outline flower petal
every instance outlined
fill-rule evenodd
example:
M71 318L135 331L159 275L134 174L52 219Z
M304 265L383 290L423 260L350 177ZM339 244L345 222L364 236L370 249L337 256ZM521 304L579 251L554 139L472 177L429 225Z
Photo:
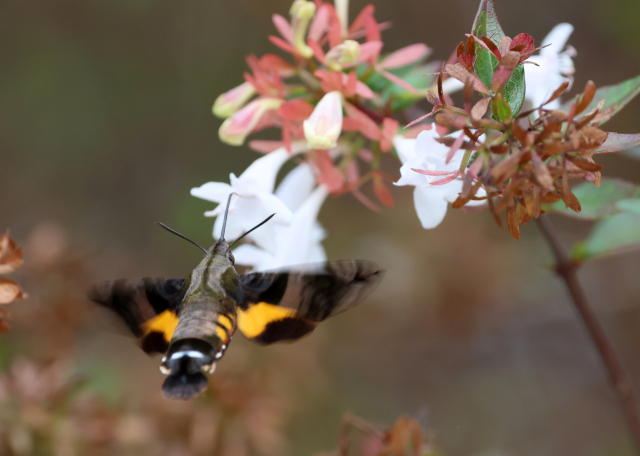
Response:
M414 203L417 215L424 229L431 229L437 227L443 220L446 214L448 204L446 200L433 194L433 188L424 188L416 187L414 190Z
M192 188L190 193L193 196L210 201L219 203L225 200L231 192L231 186L228 184L220 182L210 182L198 187Z
M302 205L305 200L311 193L315 184L315 178L310 167L306 164L301 164L286 175L276 190L275 194L291 211L295 211Z
M568 23L560 23L554 27L548 35L543 39L542 46L550 45L540 50L540 55L556 55L561 53L574 29L572 25Z

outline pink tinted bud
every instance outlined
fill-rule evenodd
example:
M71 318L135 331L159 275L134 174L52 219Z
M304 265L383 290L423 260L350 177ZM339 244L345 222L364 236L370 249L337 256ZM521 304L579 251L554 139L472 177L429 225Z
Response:
M224 121L219 130L219 137L221 141L231 145L241 145L245 139L256 127L265 114L271 111L277 110L284 101L274 98L260 98L250 103L232 116Z
M355 64L360 54L360 45L357 41L351 40L345 40L344 42L331 49L325 56L325 62L329 69L335 71L341 71L343 67L350 66Z
M338 138L341 132L342 128L343 115L342 110L342 94L337 91L333 91L326 94L317 105L309 118L303 122L304 133L309 149L330 149L336 146Z
M250 98L254 96L256 92L254 86L247 82L246 82L232 89L227 92L220 95L215 101L212 110L214 115L220 118L228 118L237 112Z
M311 20L314 16L316 11L316 6L313 2L304 0L295 0L290 10L290 14L292 17L292 26L293 44L296 49L303 57L308 58L313 57L313 51L306 43L306 35L307 29Z

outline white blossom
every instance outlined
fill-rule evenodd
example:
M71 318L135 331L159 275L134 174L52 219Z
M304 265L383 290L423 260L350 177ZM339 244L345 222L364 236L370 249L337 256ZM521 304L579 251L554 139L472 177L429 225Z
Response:
M552 93L566 81L572 81L575 70L572 59L576 54L575 48L568 46L564 51L566 43L574 28L571 24L561 23L554 27L550 33L543 40L541 46L549 46L540 50L539 55L533 55L527 60L538 65L525 64L525 77L526 87L525 98L532 103L533 107L537 107L548 99ZM556 99L544 107L548 109L558 109L560 101Z
M449 163L445 162L449 148L435 140L438 135L434 128L421 132L416 139L408 139L397 135L394 139L394 146L403 165L400 169L401 178L394 184L400 186L409 185L414 187L414 204L419 220L425 229L434 228L440 224L446 215L448 204L456 200L462 189L462 182L459 178L447 183L434 185L433 183L447 177L447 175L437 175L433 176L421 174L412 169L418 169L439 172L455 173L460 167L464 151L458 150ZM483 204L483 201L472 201L466 204L471 205ZM476 196L485 196L484 190L480 189ZM452 135L460 134L459 131Z
M304 164L299 166L288 174L279 186L276 193L282 202L286 204L293 213L290 224L275 226L270 237L253 237L253 234L262 229L262 227L250 235L255 244L243 244L234 250L234 255L237 263L250 266L255 270L263 270L298 264L322 261L326 260L326 255L321 243L326 234L317 221L317 216L321 206L329 193L325 186L319 186L314 189L314 177L308 166Z
M281 167L292 155L284 148L280 148L256 160L238 177L234 174L230 173L230 184L219 182L210 182L191 190L191 195L220 204L214 210L205 212L205 216L218 216L224 213L228 197L232 193L238 194L231 199L225 236L228 240L233 240L259 223L271 214L276 214L266 225L255 231L252 235L254 240L263 239L268 240L274 237L274 226L291 223L292 213L288 206L277 196L273 193L277 174ZM222 226L223 217L217 217L214 225L213 234L216 239L220 238Z

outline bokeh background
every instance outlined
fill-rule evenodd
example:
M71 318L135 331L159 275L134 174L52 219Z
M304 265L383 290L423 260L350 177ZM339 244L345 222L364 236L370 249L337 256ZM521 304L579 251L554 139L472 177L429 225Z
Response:
M330 258L365 258L381 262L389 271L378 291L360 307L325 323L309 337L295 344L260 348L237 336L213 377L208 395L185 405L160 398L159 359L146 357L106 315L96 314L83 297L87 284L104 279L148 276L185 277L200 259L200 251L159 229L153 222L161 221L209 246L213 221L201 215L213 205L189 196L189 189L209 181L226 181L230 172L240 174L258 155L247 148L222 145L216 136L220 121L210 114L215 97L242 82L245 55L276 51L265 37L275 32L270 15L288 13L289 0L191 0L185 3L166 0L25 0L0 2L0 227L9 229L25 252L25 266L12 276L31 296L10 306L12 331L0 337L0 454L112 455L311 455L336 448L341 418L347 411L386 429L402 414L419 418L436 453L446 455L632 455L622 415L596 352L574 312L561 283L549 271L552 257L534 224L525 226L519 242L497 227L488 213L467 214L452 210L440 227L427 232L418 225L409 188L393 188L396 206L375 215L348 195L327 200L319 217L329 234L324 244ZM576 88L592 79L600 86L640 75L640 4L635 0L496 1L497 12L507 36L526 31L540 41L558 22L570 22L577 28L568 42L576 48ZM640 252L587 264L579 273L591 302L640 391ZM475 0L376 0L378 21L392 21L395 27L383 33L386 52L419 41L434 48L432 59L446 59L469 30L479 3ZM640 162L626 154L599 158L604 174L640 183ZM609 131L640 132L640 101L636 100L606 126ZM589 224L554 217L567 244L587 235ZM351 17L367 3L353 0Z

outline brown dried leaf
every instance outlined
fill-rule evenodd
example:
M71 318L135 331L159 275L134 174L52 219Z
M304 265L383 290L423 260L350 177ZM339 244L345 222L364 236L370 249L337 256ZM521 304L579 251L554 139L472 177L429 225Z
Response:
M401 456L406 456L418 454L423 438L422 430L420 425L414 418L400 417L393 426L387 433L387 438L388 442L386 450L388 455ZM407 452L410 448L412 452Z
M553 101L559 97L569 86L570 85L570 81L565 81L559 88L555 90L553 94L551 96L543 105L545 105ZM562 111L558 111L556 112L560 112Z
M433 105L437 105L440 104L440 101L438 97L433 91L429 90L428 90L426 95L426 99Z
M465 123L465 119L449 111L439 111L435 116L435 121L439 126L446 127L451 127L462 128Z
M542 202L547 203L554 203L559 201L562 199L559 194L551 192L547 192L542 199Z
M540 214L541 198L541 191L540 187L535 186L531 191L523 193L523 202L529 216L533 218L537 218Z
M513 153L492 167L490 175L495 182L500 183L513 175L517 169L520 160L526 151L521 149Z
M0 304L7 304L17 299L22 299L23 295L21 288L16 283L11 280L4 278L0 278Z
M493 197L490 195L488 195L487 200L488 205L491 213L496 221L496 222L500 228L503 228L503 224L499 214L496 210L493 200Z
M486 95L490 93L489 89L486 86L478 77L471 73L459 63L453 64L455 65L450 64L446 65L446 70L449 75L455 78L464 83L466 83L468 78L472 78L473 88L477 91Z
M520 188L524 183L524 179L512 179L508 186L503 190L502 194L502 198L498 205L496 209L498 213L502 212L507 206L513 204L513 196L516 195Z
M23 264L22 255L22 251L17 246L7 231L4 235L0 236L0 274L5 274L11 272Z
M537 181L545 190L550 191L554 191L553 179L547 167L537 153L531 153L531 161L533 165L534 169L534 175Z
M506 208L506 215L508 228L510 232L514 239L519 240L520 236L518 221L518 219L515 208L512 206Z
M596 90L596 86L593 81L589 80L586 85L585 89L582 96L576 106L575 114L578 114L588 107L592 100L595 94Z
M480 120L486 113L489 105L491 101L491 97L484 97L475 104L471 110L470 115L473 120Z
M568 116L565 112L558 110L553 110L548 113L548 117L552 120L557 123L561 123L566 121L568 117Z
M578 131L578 130L573 129L571 133L570 140L573 150L579 150L581 146L581 137Z
M582 170L593 172L600 171L603 167L603 165L597 164L591 159L585 159L576 155L566 154L565 158Z
M516 213L518 220L518 221L521 225L524 224L523 221L526 217L530 219L527 209L524 204L520 201L519 202L516 207Z
M587 137L592 140L602 143L606 140L608 136L608 132L606 132L594 126L590 125L585 125L580 131Z

